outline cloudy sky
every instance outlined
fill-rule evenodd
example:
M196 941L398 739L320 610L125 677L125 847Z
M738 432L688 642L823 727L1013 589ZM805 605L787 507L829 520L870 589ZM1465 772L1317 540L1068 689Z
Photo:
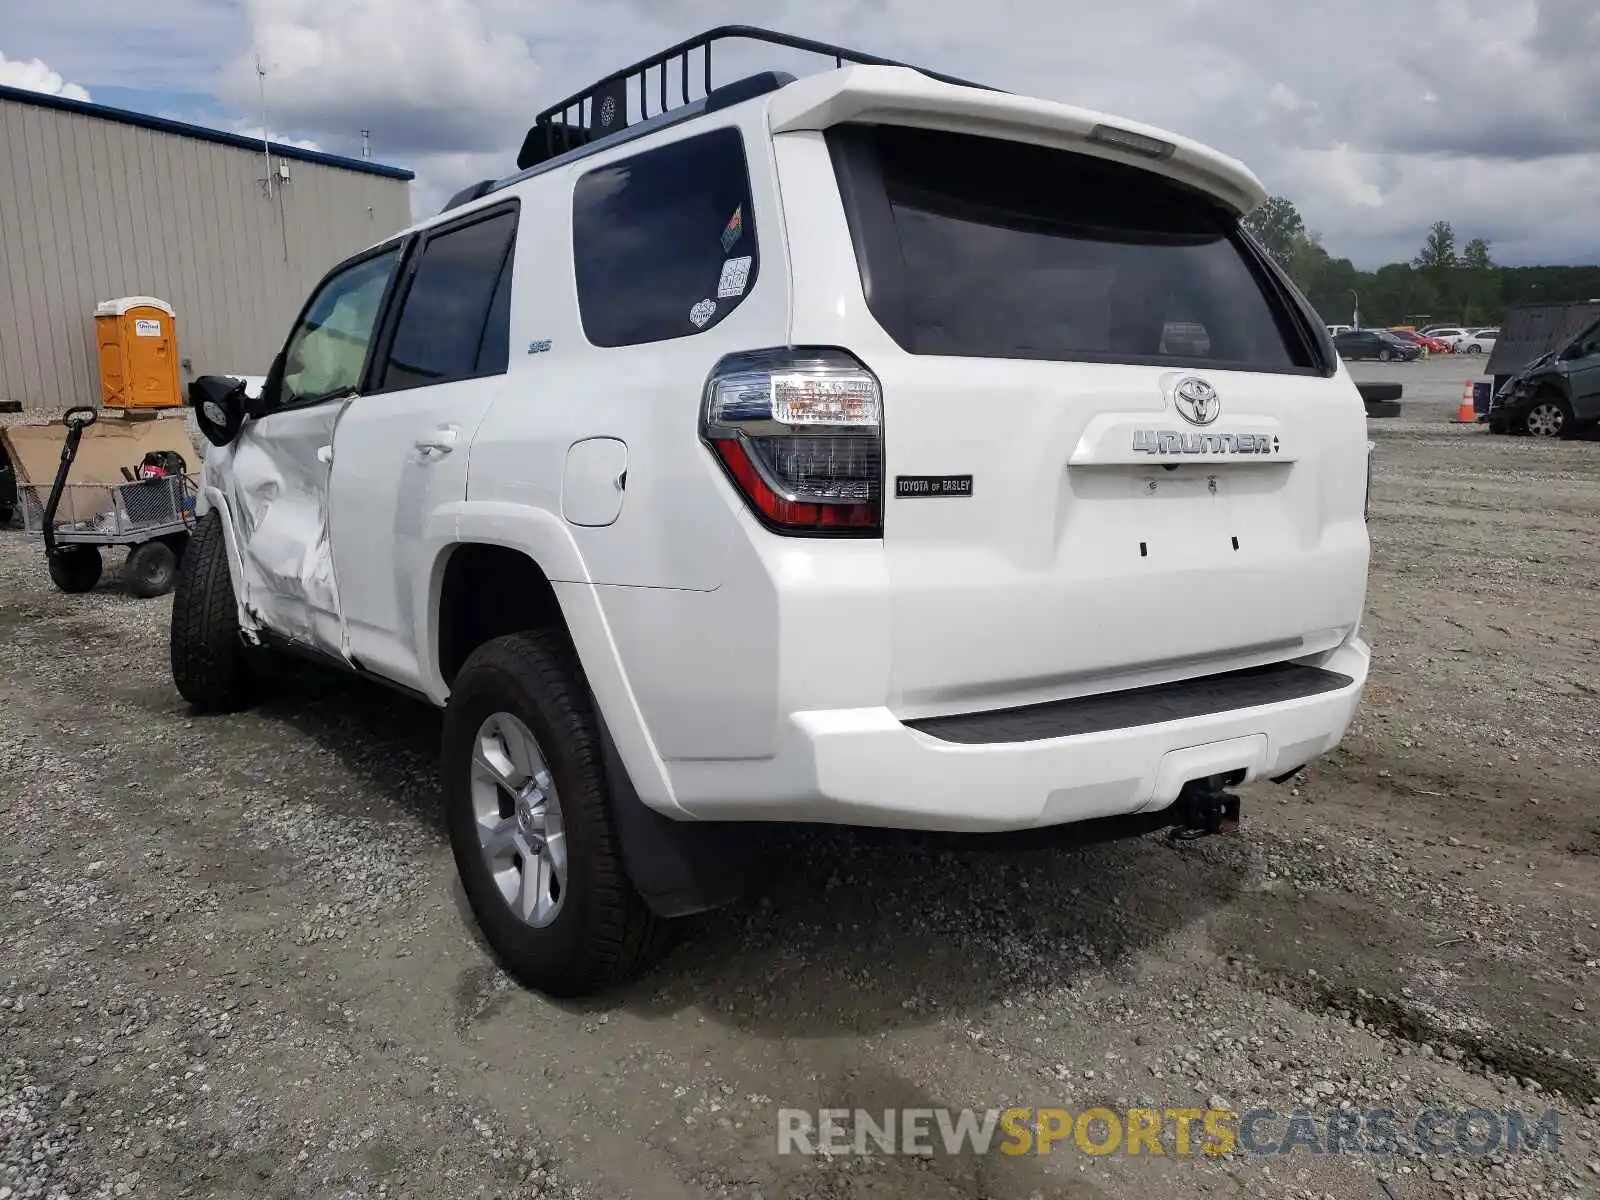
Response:
M274 134L336 152L357 153L361 128L371 130L374 158L417 170L414 206L420 216L465 182L508 172L534 112L598 77L710 25L739 20L849 45L1021 92L1083 104L1176 129L1245 159L1271 191L1291 197L1329 249L1367 267L1412 256L1435 218L1451 220L1459 238L1487 237L1497 261L1514 264L1600 261L1600 5L1594 0L1347 0L1330 5L1269 0L1149 0L1063 5L1053 0L747 0L742 6L687 0L183 0L115 7L96 0L16 1L0 14L0 81L245 131L261 128L254 56L267 68L268 120Z

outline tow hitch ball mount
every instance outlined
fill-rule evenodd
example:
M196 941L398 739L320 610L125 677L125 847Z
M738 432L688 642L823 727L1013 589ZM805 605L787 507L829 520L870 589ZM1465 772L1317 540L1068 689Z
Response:
M1240 798L1225 789L1232 780L1224 775L1191 781L1183 786L1175 805L1177 818L1170 832L1170 838L1179 841L1193 840L1216 834L1234 832L1238 827L1241 805Z

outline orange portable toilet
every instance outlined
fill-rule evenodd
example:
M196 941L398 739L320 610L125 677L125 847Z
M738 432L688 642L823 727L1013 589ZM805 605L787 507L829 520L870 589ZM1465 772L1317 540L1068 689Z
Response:
M128 410L143 410L183 407L174 309L166 302L149 296L134 296L102 302L95 310L95 318L103 407Z

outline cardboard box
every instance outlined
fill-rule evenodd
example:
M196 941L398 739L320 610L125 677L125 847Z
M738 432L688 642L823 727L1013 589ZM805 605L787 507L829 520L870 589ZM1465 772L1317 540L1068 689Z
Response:
M189 473L198 472L202 458L188 431L183 409L158 416L124 417L119 414L102 412L99 420L85 430L67 480L70 489L57 521L89 521L100 511L111 507L110 485L126 482L122 467L136 472L143 457L151 451L170 450L182 455ZM15 467L17 490L32 488L42 510L58 468L67 428L58 421L47 424L13 424L0 428L0 440Z

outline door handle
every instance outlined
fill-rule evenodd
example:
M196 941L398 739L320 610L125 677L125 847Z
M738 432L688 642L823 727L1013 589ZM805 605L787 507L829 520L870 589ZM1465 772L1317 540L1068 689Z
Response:
M331 463L333 459L333 446L331 444L318 447L316 454L317 459L320 463L327 464Z
M456 447L459 431L455 425L439 427L418 437L413 446L425 455L432 453L447 454Z

